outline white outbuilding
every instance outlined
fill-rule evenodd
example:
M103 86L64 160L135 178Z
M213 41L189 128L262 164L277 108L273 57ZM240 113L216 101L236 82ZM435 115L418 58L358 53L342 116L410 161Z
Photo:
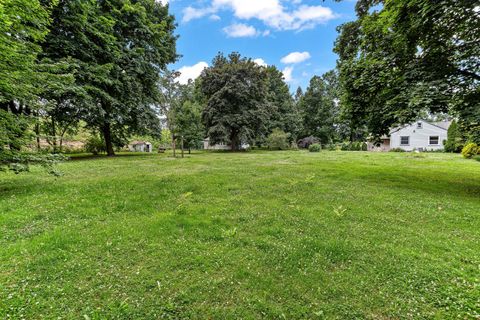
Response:
M130 152L146 152L150 153L153 152L152 144L150 142L142 141L132 141L128 146Z

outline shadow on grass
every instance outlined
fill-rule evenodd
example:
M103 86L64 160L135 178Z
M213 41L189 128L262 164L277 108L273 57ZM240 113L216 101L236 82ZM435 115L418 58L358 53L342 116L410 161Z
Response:
M109 157L105 154L96 155L90 154L77 154L67 155L68 158L69 156L69 161L77 161L88 160L109 159L121 158L136 157L162 155L164 154L149 153L145 153L137 152L139 153L132 152L130 153L118 153L114 156Z

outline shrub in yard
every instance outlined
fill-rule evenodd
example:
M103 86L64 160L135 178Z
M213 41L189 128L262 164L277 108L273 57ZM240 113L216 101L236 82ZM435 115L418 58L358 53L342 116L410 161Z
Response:
M344 142L343 144L342 142L341 149L343 151L350 151L351 149L351 144L346 142Z
M390 149L390 152L406 152L404 149L400 148L394 148Z
M475 156L480 154L480 148L477 144L473 143L468 143L462 150L462 152L461 152L464 158L471 158Z
M288 141L289 135L283 131L279 129L274 129L267 139L267 145L270 150L285 150L289 149L289 145Z
M320 152L321 150L321 145L319 144L313 144L309 146L309 152Z
M95 155L106 152L106 148L105 143L101 138L95 135L93 135L86 141L85 148L86 151Z
M463 148L465 143L464 138L456 121L454 120L451 124L448 130L447 137L448 137L445 143L444 147L446 152L449 152L460 153Z

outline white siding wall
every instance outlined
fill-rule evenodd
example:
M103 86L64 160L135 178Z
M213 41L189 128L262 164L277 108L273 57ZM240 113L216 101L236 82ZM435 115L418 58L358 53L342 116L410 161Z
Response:
M438 150L444 148L443 140L447 140L447 130L446 130L423 121L417 121L422 123L422 128L417 128L417 122L416 122L397 131L391 133L390 148L401 148L407 151L411 151L420 149L429 150ZM439 138L438 145L430 145L429 140L430 136L438 136ZM409 136L409 146L401 145L401 136Z

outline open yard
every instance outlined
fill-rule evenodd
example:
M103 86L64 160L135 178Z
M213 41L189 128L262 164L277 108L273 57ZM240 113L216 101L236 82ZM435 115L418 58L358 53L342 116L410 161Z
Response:
M338 152L252 152L247 153L197 153L184 159L174 159L166 155L137 155L69 161L60 166L65 175L56 179L35 168L34 173L17 175L0 174L0 319L158 319L324 319L417 319L480 318L480 162L462 159L459 155L439 154Z

